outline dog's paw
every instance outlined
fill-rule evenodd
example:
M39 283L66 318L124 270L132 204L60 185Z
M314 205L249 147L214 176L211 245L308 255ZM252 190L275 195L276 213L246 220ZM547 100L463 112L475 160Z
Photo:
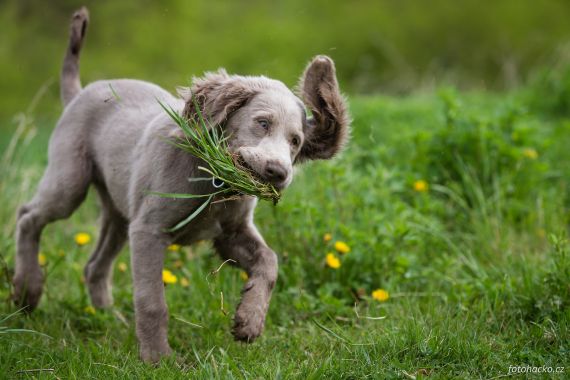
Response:
M161 358L167 357L173 354L173 350L167 345L160 347L141 347L140 352L140 359L147 363L155 365L158 364Z
M15 304L19 307L23 308L23 311L28 312L32 312L38 305L42 294L43 282L43 275L41 271L33 274L29 273L26 275L16 275L13 280L14 290L12 297Z
M232 330L232 334L236 340L251 343L262 334L264 328L265 318L265 313L257 308L249 310L241 304L234 317L234 324Z
M100 277L95 276L88 265L85 269L84 273L88 290L93 306L100 309L107 308L113 305L113 301L111 287L109 282L107 278L99 276Z

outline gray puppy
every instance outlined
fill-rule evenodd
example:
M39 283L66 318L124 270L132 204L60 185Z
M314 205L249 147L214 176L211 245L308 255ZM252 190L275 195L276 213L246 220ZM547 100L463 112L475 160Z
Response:
M186 245L203 239L213 240L215 248L224 259L232 259L250 276L242 291L243 295L234 317L233 335L239 340L250 342L262 333L270 298L277 276L277 256L266 244L252 221L257 199L248 196L212 205L178 233L164 232L196 209L202 200L175 200L145 195L148 191L205 194L215 190L210 183L190 182L187 178L204 176L197 167L205 163L165 142L163 138L179 136L179 129L159 105L158 100L171 106L190 119L195 116L194 104L186 94L194 94L202 111L213 123L222 125L230 137L229 146L259 177L281 189L291 184L294 164L313 159L329 159L342 149L349 135L349 116L338 86L333 61L325 56L317 56L309 64L300 80L301 101L282 82L266 78L228 75L223 69L194 79L192 87L176 97L157 86L147 82L126 79L97 81L82 89L79 77L79 54L88 22L88 11L83 7L73 15L69 47L64 60L61 76L61 96L65 108L49 143L49 163L33 199L19 209L17 227L17 249L14 298L18 304L32 310L37 306L42 293L43 275L38 262L38 251L41 232L48 223L69 217L85 198L89 185L94 185L100 197L102 209L102 224L98 242L85 268L86 282L93 305L102 308L112 305L111 271L114 260L128 238L131 252L137 334L142 360L154 362L171 353L167 337L168 314L162 279L163 260L166 247L174 243ZM305 105L310 109L312 116L306 117Z

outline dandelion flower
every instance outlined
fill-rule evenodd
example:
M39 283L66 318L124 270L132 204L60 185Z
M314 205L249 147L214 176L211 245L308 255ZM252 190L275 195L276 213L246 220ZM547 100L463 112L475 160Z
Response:
M126 272L128 268L126 263L122 262L118 263L118 268L120 272Z
M350 248L345 242L341 241L337 241L334 245L335 249L340 253L345 254L349 252L350 252Z
M413 185L414 190L417 192L427 192L428 190L428 183L424 180L416 180Z
M77 233L74 238L77 245L82 246L87 244L91 241L91 237L88 233L82 232L78 233Z
M331 268L334 269L336 269L340 268L341 264L340 259L339 259L332 253L328 253L326 256L326 265Z
M162 273L163 282L166 284L173 284L177 283L177 278L171 271L167 270L163 270Z
M176 244L172 244L167 247L168 251L175 252L176 252L180 251L181 247L180 245Z
M240 271L240 277L243 281L247 281L249 278L248 274L244 271Z
M89 305L84 308L84 312L87 314L89 314L94 315L96 312L95 308L93 306Z
M329 233L325 233L327 234L324 234L323 238L324 242L330 242L328 241L332 240L332 235Z
M522 152L523 156L529 159L534 160L538 158L538 153L535 149L531 148L524 148Z
M47 263L47 258L44 253L39 253L38 258L38 262L40 266L45 266Z
M378 300L376 301L384 302L388 300L390 296L389 297L389 292L383 289L377 289L373 291L372 294L373 299Z
M189 287L190 284L188 279L184 277L182 277L180 282L181 286L187 288L185 287Z

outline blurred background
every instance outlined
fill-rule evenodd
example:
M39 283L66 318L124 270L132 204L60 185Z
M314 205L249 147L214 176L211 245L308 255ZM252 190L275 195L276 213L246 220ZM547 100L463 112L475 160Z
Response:
M37 118L53 119L59 115L57 77L67 42L68 24L72 11L84 4L91 11L91 22L81 64L81 74L84 83L103 78L129 77L149 80L172 90L178 85L186 85L193 76L222 66L232 73L268 75L293 86L306 63L314 54L328 54L336 61L342 88L349 93L379 93L402 94L432 89L443 84L450 84L461 89L512 89L565 60L570 40L570 2L563 0L543 0L527 1L507 0L482 2L475 0L389 1L315 1L291 0L284 2L245 1L127 0L119 1L31 0L1 0L0 5L0 120L5 120L25 109L39 88L48 83L47 93L38 106Z

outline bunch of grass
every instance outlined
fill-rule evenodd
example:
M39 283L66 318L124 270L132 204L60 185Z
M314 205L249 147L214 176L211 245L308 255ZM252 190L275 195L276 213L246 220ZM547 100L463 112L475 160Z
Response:
M271 201L275 204L280 200L280 192L272 185L261 181L250 169L241 164L237 156L229 151L227 142L228 136L224 136L222 128L218 125L212 125L203 116L195 99L193 99L197 113L197 121L189 120L181 115L171 107L159 102L162 107L181 129L183 133L183 138L168 141L178 148L204 161L208 167L202 166L197 167L210 177L189 179L192 181L211 180L216 191L209 194L151 193L163 197L184 199L197 198L206 198L206 201L185 219L169 230L173 232L185 226L210 204L215 196L219 195L226 199L231 199L241 195L255 196L263 200Z

